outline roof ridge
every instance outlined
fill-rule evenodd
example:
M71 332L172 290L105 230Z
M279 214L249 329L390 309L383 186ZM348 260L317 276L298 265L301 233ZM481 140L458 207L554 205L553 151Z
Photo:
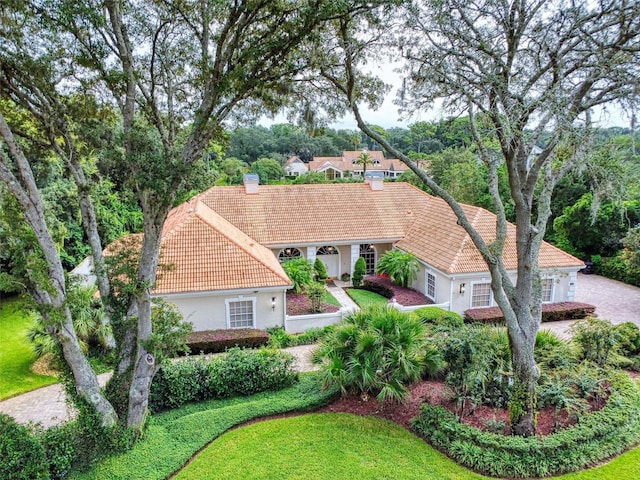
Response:
M203 201L197 201L194 215L201 219L210 227L214 229L243 251L255 259L261 264L277 276L287 282L292 282L283 270L279 272L266 262L266 258L261 258L258 254L228 233L229 229L234 232L240 237L247 240L254 245L257 245L259 249L263 249L273 256L272 252L268 248L249 236L244 232L209 207Z
M467 231L460 224L459 226L463 229L465 234L460 246L457 250L451 263L451 271L455 271L462 256L464 248L471 243L472 246L477 249L475 245ZM465 204L469 207L475 209L475 214L469 223L470 223L473 228L476 229L476 225L479 220L483 209L481 207Z

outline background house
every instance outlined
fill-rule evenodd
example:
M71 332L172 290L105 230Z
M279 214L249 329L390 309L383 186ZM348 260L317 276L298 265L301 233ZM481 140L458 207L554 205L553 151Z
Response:
M364 151L343 151L342 156L338 157L314 157L312 161L305 163L297 156L293 156L288 159L284 166L285 173L289 176L298 176L306 173L313 172L324 173L329 181L338 178L362 177L364 169L362 165L356 163ZM380 173L386 178L390 178L394 179L410 169L404 163L397 159L386 159L381 151L365 151L370 155L371 163L367 165L366 171Z

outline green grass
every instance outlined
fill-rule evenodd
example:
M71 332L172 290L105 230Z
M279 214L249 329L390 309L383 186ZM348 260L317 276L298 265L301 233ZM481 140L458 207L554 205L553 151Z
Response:
M36 357L26 337L26 333L33 320L31 316L24 313L21 302L17 300L4 300L0 312L0 336L2 343L0 351L0 400L5 399L57 382L57 378L31 373L30 368Z
M362 308L364 308L373 305L385 305L388 303L388 299L376 293L367 290L352 288L346 290L347 294Z
M341 305L339 301L327 290L326 289L322 299L323 304L324 303L328 303L328 304L336 306L341 307Z
M275 392L266 392L247 397L239 397L222 400L213 400L190 405L153 416L149 420L143 439L136 443L133 449L122 454L106 458L99 462L89 472L72 472L69 479L119 480L132 479L150 480L166 478L179 469L200 449L232 427L254 418L292 411L314 410L337 396L337 389L325 391L321 390L315 374L302 374L297 385Z
M398 479L478 479L485 478L458 466L430 447L422 440L396 424L372 417L361 417L349 414L312 414L257 423L229 432L214 442L176 476L176 480L210 479L214 471L216 480L248 478L257 479Z
M308 480L333 479L443 479L468 480L491 479L460 466L432 448L422 440L396 424L372 417L360 417L349 414L312 414L293 417L257 423L226 433L205 449L176 476L176 480L211 479L214 471L216 480L249 478L253 479ZM629 480L637 478L640 448L636 448L599 467L554 478L558 480Z

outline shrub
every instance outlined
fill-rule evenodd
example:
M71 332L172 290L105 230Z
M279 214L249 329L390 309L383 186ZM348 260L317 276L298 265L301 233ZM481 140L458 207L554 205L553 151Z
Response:
M374 292L386 298L390 299L394 297L394 292L391 286L391 283L389 279L381 276L367 276L363 281L361 285L363 289Z
M413 313L423 324L431 324L448 328L462 327L464 324L462 317L458 314L454 312L444 310L438 307L423 307L415 310Z
M44 449L38 441L25 426L20 425L10 416L0 413L0 478L7 480L16 480L49 479L49 473L48 464Z
M628 357L638 355L640 352L640 328L635 324L631 322L625 322L614 327L614 328L618 334L618 341L617 350L620 354Z
M254 352L238 349L231 349L226 357L217 361L209 362L207 366L208 374L206 389L206 398L222 398L236 396L247 396L261 391L281 389L292 384L298 376L293 370L294 357L281 351L264 349Z
M321 375L326 386L338 385L344 393L357 393L376 395L379 401L398 400L405 399L409 393L405 385L419 379L424 369L425 328L415 317L403 313L392 307L379 307L373 306L354 313L345 318L324 340L314 354L314 360L322 365Z
M304 258L297 258L295 259L288 260L282 263L282 267L293 284L293 288L296 293L302 293L304 286L312 281L313 273L313 268L310 262Z
M326 268L323 262L318 258L317 257L314 263L314 268L315 276L316 280L324 280L328 278Z
M408 287L417 277L417 273L419 269L419 265L415 256L410 253L396 249L385 252L378 261L377 270L378 273L387 274L393 282L402 287Z
M352 283L353 287L358 288L361 286L364 276L366 272L366 264L364 258L360 257L356 260L352 277Z
M44 449L47 460L49 466L50 478L54 480L65 478L69 472L75 460L77 451L76 446L77 438L73 423L60 426L54 426L39 432L37 436Z
M485 326L464 326L453 331L438 341L441 354L446 364L446 383L454 392L458 409L457 414L460 418L479 405L484 404L499 407L507 405L511 396L511 391L508 377L503 372L510 372L510 351L506 330L502 328L498 329Z
M323 311L323 301L322 301L326 291L324 285L320 283L316 282L311 282L305 286L305 291L311 302L311 310L315 313L319 313Z
M308 345L315 344L323 338L333 329L332 325L321 328L319 327L311 328L304 332L299 334L290 334L285 331L283 327L276 327L268 328L267 331L270 334L268 346L272 348L284 348L302 345Z
M611 378L612 393L605 407L582 417L580 423L546 437L510 437L482 431L474 427L459 423L454 416L444 408L424 404L419 415L412 423L413 429L435 447L465 466L495 477L544 477L582 469L614 456L640 441L640 389L626 374L618 374Z
M233 348L225 355L208 359L204 357L191 358L163 365L154 378L150 392L149 407L154 412L175 408L190 402L241 395L243 396L267 390L279 389L292 384L298 376L293 370L293 357L285 353L266 349L255 351Z
M257 348L266 345L269 339L268 333L262 330L254 329L229 329L225 330L213 330L193 332L189 334L187 341L187 345L192 353L216 353L223 352L230 348L236 347L247 348Z
M559 302L555 303L542 304L542 322L547 322L586 318L594 314L595 310L595 306L588 304L577 302ZM504 317L499 307L485 307L469 309L464 312L464 321L470 323L477 322L481 323L498 324L504 323Z
M545 367L549 369L553 369L566 367L576 362L577 360L574 349L571 344L559 338L556 334L549 330L540 330L537 334L534 349L534 354L536 361L541 367Z
M619 339L619 333L609 321L592 318L588 318L574 323L571 327L574 343L577 344L580 350L581 359L592 361L600 366L605 366L618 343Z

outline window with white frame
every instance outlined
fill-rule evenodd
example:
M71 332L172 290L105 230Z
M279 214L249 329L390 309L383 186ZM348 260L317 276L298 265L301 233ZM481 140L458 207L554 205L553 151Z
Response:
M553 298L553 294L554 280L553 278L545 278L541 280L542 302L552 302Z
M299 249L292 247L287 248L283 249L279 252L278 259L280 263L282 263L288 260L296 259L302 257L302 253Z
M426 295L430 298L435 301L436 285L436 279L435 275L432 274L427 272L426 277Z
M487 307L491 306L491 287L490 283L477 283L472 285L471 308L483 307Z
M359 256L364 258L366 267L366 274L374 274L376 266L376 251L374 245L370 244L361 244L359 248Z
M229 328L249 328L254 327L255 307L255 299L239 299L237 300L226 300L227 308L228 322Z

